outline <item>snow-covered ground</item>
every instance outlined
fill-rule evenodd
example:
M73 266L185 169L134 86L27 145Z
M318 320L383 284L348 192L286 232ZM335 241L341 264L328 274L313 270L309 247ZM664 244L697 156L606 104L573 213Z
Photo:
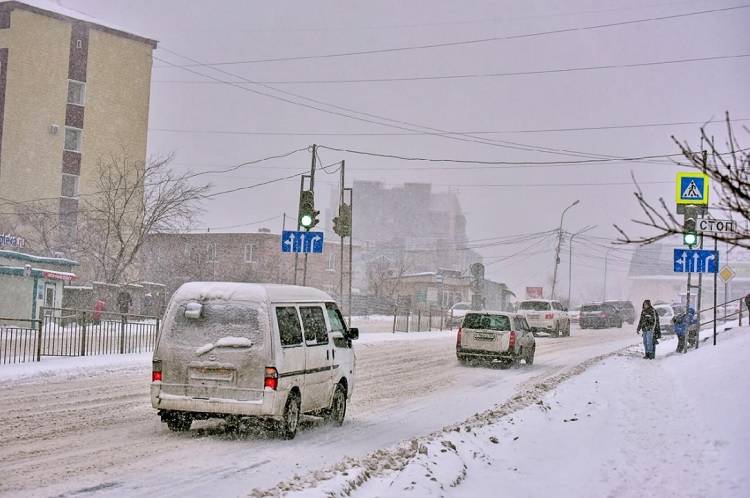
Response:
M535 365L511 370L460 366L455 358L455 333L370 334L365 328L356 347L357 361L356 386L344 426L339 428L308 424L293 441L285 441L254 431L239 434L225 431L222 420L196 422L189 433L173 434L160 422L149 401L150 364L148 354L123 357L56 360L54 368L34 364L32 371L15 377L6 373L0 383L0 395L4 409L0 413L0 459L3 463L0 494L11 496L49 496L86 494L100 496L238 496L274 487L278 482L332 467L347 459L365 458L370 453L441 430L516 396L527 388L576 368L582 362L639 342L632 329L574 330L571 338L539 338Z
M750 433L747 429L747 415L750 411L750 378L747 374L746 358L750 348L750 327L723 332L716 347L710 346L710 338L697 350L685 355L674 353L675 340L662 341L655 361L643 360L640 348L633 347L609 356L576 376L576 371L554 377L520 391L510 401L459 424L360 459L347 461L336 471L289 481L270 491L270 495L284 488L295 490L289 496L421 497L428 496L459 497L509 496L514 497L750 497Z

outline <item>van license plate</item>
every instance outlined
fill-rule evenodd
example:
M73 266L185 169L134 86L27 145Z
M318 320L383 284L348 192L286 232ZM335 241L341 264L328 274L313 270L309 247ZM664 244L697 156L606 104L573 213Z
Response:
M474 334L474 339L477 340L487 341L491 341L495 340L496 336L497 335L490 333L486 333L478 332Z

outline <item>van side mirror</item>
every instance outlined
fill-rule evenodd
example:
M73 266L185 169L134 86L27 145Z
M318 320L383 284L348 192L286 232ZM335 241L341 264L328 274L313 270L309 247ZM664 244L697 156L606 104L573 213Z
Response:
M351 340L355 340L359 338L359 332L358 328L349 328L347 335L347 338Z

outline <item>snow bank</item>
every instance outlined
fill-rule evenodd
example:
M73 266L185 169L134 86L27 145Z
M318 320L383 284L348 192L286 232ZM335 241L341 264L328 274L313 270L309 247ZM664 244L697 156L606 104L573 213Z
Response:
M150 368L153 352L135 354L90 356L80 357L43 357L41 362L0 365L0 383L12 382L56 375L65 375L71 378L89 376L95 376L103 373L125 369L145 369Z
M746 373L745 359L750 349L750 326L722 333L716 348L705 341L699 349L686 354L673 354L673 340L662 346L655 361L643 360L640 348L630 348L602 359L590 361L571 373L536 385L496 408L424 438L407 441L394 448L380 450L363 459L342 461L327 471L297 478L265 493L298 497L331 496L383 497L408 496L482 497L498 495L539 497L658 496L735 497L750 496L750 474L747 470L747 458L750 454L750 434L746 429L746 415L750 409L750 377Z

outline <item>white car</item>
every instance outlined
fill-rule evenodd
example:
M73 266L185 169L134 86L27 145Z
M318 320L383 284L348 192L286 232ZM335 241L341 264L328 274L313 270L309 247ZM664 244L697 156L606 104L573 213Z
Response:
M656 304L653 306L657 313L659 318L660 329L662 333L669 333L673 332L673 324L672 320L675 316L675 312L672 306L668 304Z
M533 364L535 353L535 339L526 321L523 316L510 312L480 311L471 311L464 318L462 324L457 333L456 352L458 360L463 364L472 360L499 361L502 367L506 368L518 364L522 358L528 366Z
M467 312L471 310L471 303L465 302L460 302L453 305L450 310L449 326L459 325L467 313Z
M522 301L519 305L519 313L523 314L533 332L545 332L553 335L556 337L561 335L566 336L570 336L570 320L568 314L559 301L553 300L536 299Z

